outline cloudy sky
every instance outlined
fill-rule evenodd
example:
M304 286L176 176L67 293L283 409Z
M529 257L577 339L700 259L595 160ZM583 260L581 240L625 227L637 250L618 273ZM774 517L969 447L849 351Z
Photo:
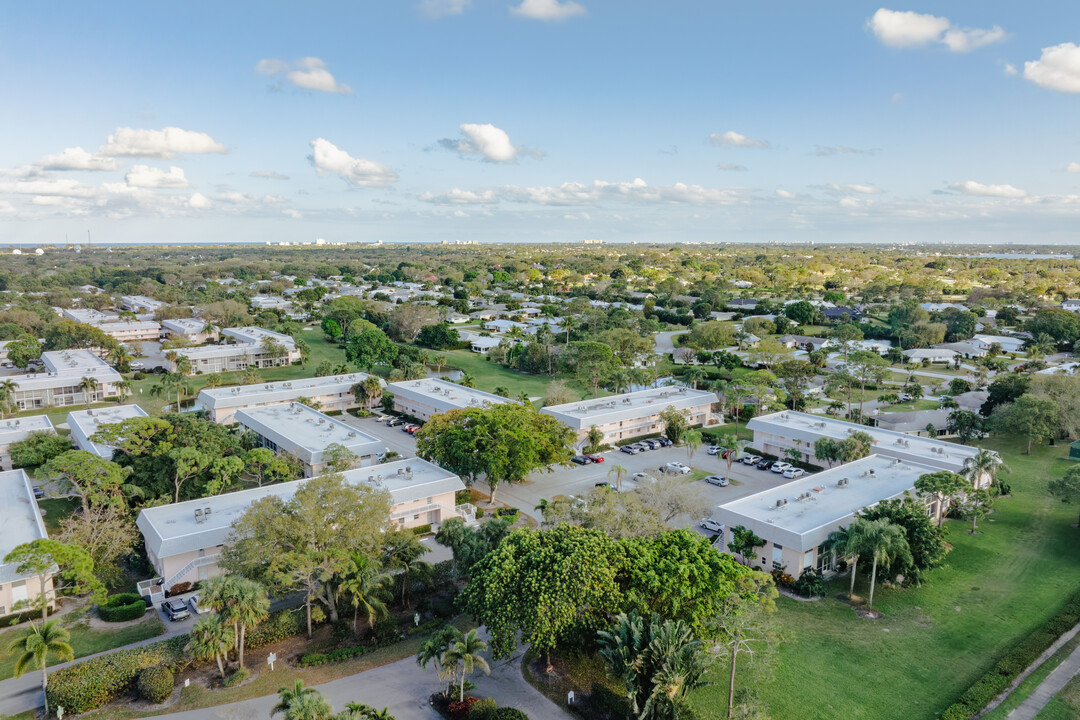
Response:
M396 0L392 2L116 4L107 12L92 3L23 3L7 6L0 27L0 133L0 243L84 242L88 229L94 242L259 241L578 241L920 241L1077 243L1080 219L1080 3L1070 0L1031 3L980 0L882 6L864 3L591 0Z

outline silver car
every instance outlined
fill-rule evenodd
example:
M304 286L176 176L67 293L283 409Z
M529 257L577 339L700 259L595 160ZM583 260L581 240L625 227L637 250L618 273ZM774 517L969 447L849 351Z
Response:
M724 525L710 518L703 518L700 522L700 527L706 530L716 533L722 533L724 530Z
M729 481L726 477L718 475L711 475L704 478L704 480L706 483L722 487L725 487L729 485Z

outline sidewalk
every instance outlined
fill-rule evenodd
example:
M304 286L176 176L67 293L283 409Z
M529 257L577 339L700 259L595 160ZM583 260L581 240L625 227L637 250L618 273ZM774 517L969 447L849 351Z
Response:
M1023 702L1007 715L1008 720L1032 720L1061 689L1076 675L1080 672L1080 648L1077 648L1048 675Z

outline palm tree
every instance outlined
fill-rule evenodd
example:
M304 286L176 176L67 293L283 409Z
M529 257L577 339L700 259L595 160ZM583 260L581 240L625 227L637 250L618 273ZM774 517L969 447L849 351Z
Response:
M433 664L440 680L453 682L456 676L456 661L448 657L449 650L455 643L463 637L461 631L452 625L448 625L443 628L434 632L420 648L417 654L417 662L422 669L426 669L429 663Z
M271 716L275 715L280 712L286 712L290 706L306 696L319 694L314 688L306 688L302 680L296 680L293 688L283 687L278 690L279 701L272 710Z
M626 467L620 464L616 464L608 470L608 477L615 476L616 480L616 489L621 492L622 487L621 486L623 478L629 473Z
M910 550L904 530L885 518L866 522L863 537L863 548L873 556L873 566L869 599L867 609L872 609L873 598L876 581L876 572L879 563L890 564L896 560L909 561L911 557Z
M12 408L14 395L18 387L16 383L9 379L0 381L0 419L3 419L6 411Z
M437 354L432 357L431 361L436 367L437 374L441 375L441 371L443 367L447 365L447 357L443 354Z
M271 718L281 712L286 720L330 720L333 715L333 708L326 699L316 689L304 687L303 680L297 680L292 688L283 687L278 690L279 700L272 710Z
M131 380L125 379L114 384L114 386L118 391L119 400L121 405L125 399L132 394L133 384Z
M206 388L215 388L220 386L223 381L220 375L216 373L212 373L206 378L205 385Z
M294 342L296 348L300 354L301 363L301 367L306 368L307 362L309 361L311 354L311 346L302 339L297 338Z
M726 458L728 472L730 473L733 462L740 456L747 445L747 441L741 440L736 436L732 436L729 443L730 445L729 452Z
M211 659L216 660L222 679L226 677L223 659L234 645L235 638L233 628L227 625L219 615L212 615L198 621L192 628L190 635L190 640L184 650L197 659L205 661Z
M392 545L392 549L384 560L384 567L401 570L402 591L401 601L404 606L408 607L408 589L411 575L418 572L430 571L431 565L421 558L431 549L421 543L414 533L410 533L394 536L395 540L404 540L404 542L397 542Z
M390 582L390 575L382 574L371 560L362 554L353 554L350 558L348 568L345 573L345 577L340 586L340 592L348 596L354 609L353 632L357 633L358 617L362 610L369 626L373 626L378 619L386 617L388 613L386 602L390 594L387 586Z
M1002 471L1009 472L1010 470L997 453L981 448L976 454L966 459L964 463L963 475L977 488L981 479L986 478L988 487L996 484L998 474Z
M48 680L47 667L50 653L58 660L67 661L72 660L74 656L73 649L69 643L70 637L69 632L58 624L58 620L50 620L40 626L31 621L29 630L10 645L9 653L20 653L15 661L14 672L16 677L21 677L29 668L40 667L42 675L42 689L45 696L45 712L49 712L47 693Z
M96 398L92 397L92 396L100 386L100 382L96 378L85 376L79 382L78 387L84 394L86 402L85 404L87 408Z
M856 519L848 528L842 527L828 535L825 545L825 549L846 560L850 567L850 573L849 600L853 597L856 574L857 564L864 551L863 536L865 521Z
M124 346L118 344L118 345L110 349L107 354L108 357L115 367L119 368L128 362L134 357L130 351Z
M206 321L203 326L201 332L204 335L208 336L212 335L220 329L214 323L210 321Z
M334 720L394 720L394 718L385 707L381 710L362 703L351 702L346 705L346 710L336 716Z
M235 589L230 603L229 616L239 628L237 641L239 667L244 668L244 656L246 631L249 627L253 627L266 620L269 615L270 602L265 587L256 581L237 576L233 584Z
M472 674L478 668L486 674L490 674L490 667L487 661L480 654L488 648L487 643L478 637L477 630L473 629L466 634L447 651L443 664L451 664L460 663L462 669L460 682L459 701L463 701L466 676Z
M689 430L684 434L683 441L684 446L687 450L688 456L688 461L691 461L695 452L702 446L702 435L701 430Z
M404 380L415 380L424 379L427 375L427 367L425 364L418 362L414 362L407 365L404 370Z
M699 382L706 378L707 374L704 368L697 366L690 366L685 368L682 374L682 379L684 383L690 384L692 388L696 390Z

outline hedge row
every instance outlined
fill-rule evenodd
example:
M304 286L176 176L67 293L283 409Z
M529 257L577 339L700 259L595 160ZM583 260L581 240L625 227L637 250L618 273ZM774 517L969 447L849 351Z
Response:
M130 690L143 670L159 665L175 672L187 665L183 649L190 638L185 634L141 647L116 652L56 671L50 676L47 691L48 700L51 705L64 707L67 713L74 715L83 713L103 706Z
M123 622L132 620L142 617L146 610L146 604L143 598L137 593L122 593L110 597L98 606L98 614L100 619L107 622Z
M303 608L295 608L282 610L270 613L266 621L246 631L245 638L245 648L256 648L271 644L302 633L306 633L306 616ZM313 626L318 624L314 619Z
M144 669L139 673L137 681L137 688L140 696L149 702L156 704L164 703L172 694L174 687L174 673L167 667L155 665Z
M1012 681L1032 663L1063 634L1080 622L1080 591L1077 591L1054 617L1022 640L966 691L940 716L942 720L966 720L975 716L993 699L1008 688Z
M323 665L328 663L341 661L354 658L372 651L364 645L355 646L336 649L327 653L306 653L300 658L299 663L301 667L310 667Z

